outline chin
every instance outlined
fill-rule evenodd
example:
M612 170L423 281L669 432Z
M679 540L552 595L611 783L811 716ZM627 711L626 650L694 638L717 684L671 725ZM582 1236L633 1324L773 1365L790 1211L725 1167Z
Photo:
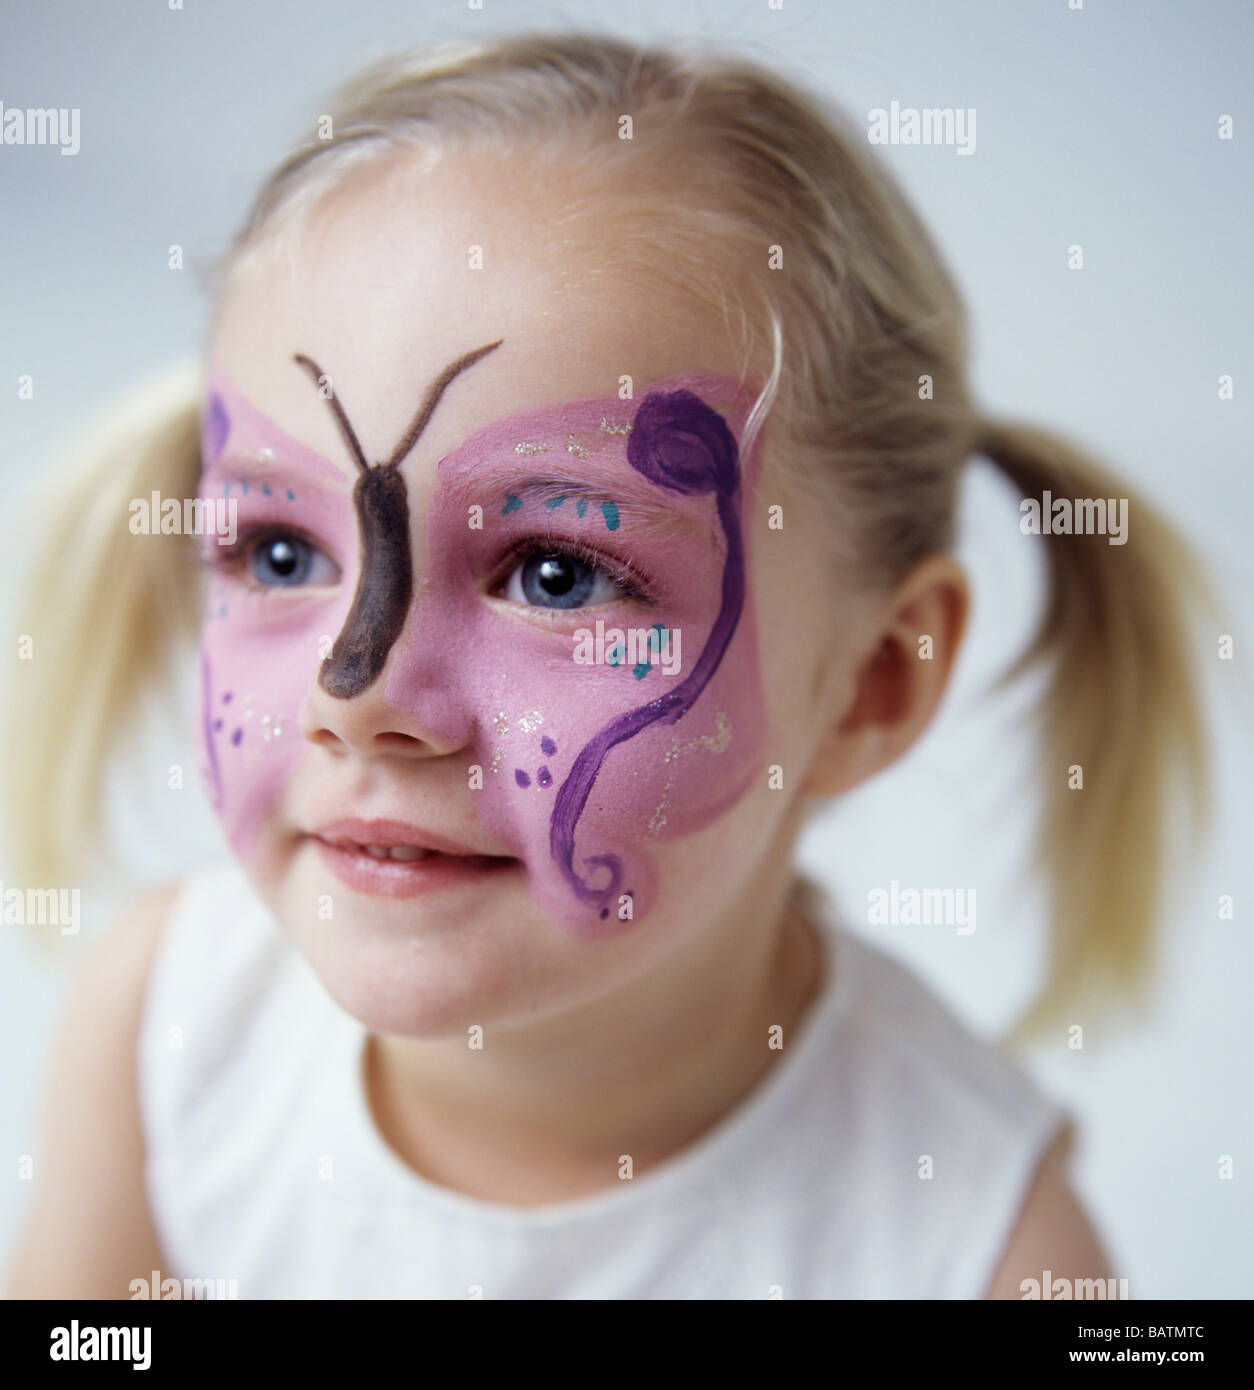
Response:
M311 840L277 835L259 838L247 867L257 892L336 1005L373 1032L430 1040L461 1038L475 1025L489 1031L540 1021L571 1006L588 1003L665 952L674 927L659 916L590 936L575 932L539 899L555 888L535 884L521 860L481 879L437 883L405 897L351 887L336 876Z
M472 1025L488 1027L513 1012L521 980L529 976L527 957L545 937L546 924L527 894L522 866L486 887L458 885L449 890L405 898L365 895L332 880L313 855L300 851L279 882L272 880L261 889L281 928L337 1005L372 1031L429 1039L464 1037Z
M359 941L351 934L340 942L311 944L304 952L323 987L338 1006L372 1032L424 1040L467 1039L469 1029L476 1024L488 1031L509 1007L508 972L473 967L463 958L433 960L429 952L420 953L408 947L380 942L376 936ZM450 953L436 951L441 958Z

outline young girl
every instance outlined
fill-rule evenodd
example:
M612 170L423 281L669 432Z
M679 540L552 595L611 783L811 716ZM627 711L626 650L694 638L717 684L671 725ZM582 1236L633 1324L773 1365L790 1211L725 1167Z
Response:
M18 692L14 840L33 881L57 881L121 712L166 662L193 602L202 606L197 724L204 778L233 857L143 901L94 951L70 1002L54 1053L36 1197L9 1283L17 1295L128 1297L140 1279L234 1280L239 1297L1017 1297L1046 1269L1079 1279L1115 1276L1064 1179L1068 1117L901 966L845 929L791 865L806 813L898 760L936 713L964 627L969 595L950 549L963 466L982 453L1028 497L1127 498L1127 487L1044 433L987 420L967 395L963 310L919 220L855 131L813 97L741 58L542 34L439 47L386 62L356 81L323 129L270 177L224 267L203 371L151 395L100 448L63 507L25 628L41 643L40 682ZM1042 709L1043 847L1055 872L1053 954L1033 1025L1079 1009L1143 966L1156 905L1167 772L1201 769L1177 584L1190 562L1165 524L1133 497L1125 545L1084 533L1043 537L1052 597L1032 658L1049 664ZM154 493L197 505L201 570L129 533L127 506Z

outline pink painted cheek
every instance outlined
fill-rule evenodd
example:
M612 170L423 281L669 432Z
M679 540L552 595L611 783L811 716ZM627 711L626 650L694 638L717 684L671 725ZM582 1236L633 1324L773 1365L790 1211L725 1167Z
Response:
M260 823L311 746L300 732L299 713L319 674L326 648L342 625L349 603L351 587L342 582L326 598L292 589L252 587L233 572L211 581L202 623L199 728L205 784L232 848L241 855L248 851Z
M301 707L320 671L326 639L337 635L350 603L357 558L356 530L347 484L337 470L287 436L238 394L220 373L215 373L204 429L203 455L209 469L199 490L203 497L235 497L241 542L251 527L289 528L313 537L341 567L341 582L314 594L298 589L266 588L247 582L248 563L241 557L238 569L214 572L208 587L200 637L200 682L197 720L202 778L230 845L237 854L246 856L264 819L310 747L298 728ZM290 473L290 485L249 476L250 462L272 465L278 459ZM231 463L218 462L229 442Z
M575 830L575 864L591 881L597 881L596 860L611 854L622 864L622 890L631 896L630 917L622 919L622 902L590 903L577 896L552 848L552 819L556 797L582 749L612 721L672 688L691 670L707 640L717 611L722 557L715 556L689 577L687 587L705 599L684 611L682 671L669 678L656 668L638 680L630 666L576 665L572 636L546 631L525 618L515 618L486 602L466 576L451 572L428 586L412 616L404 647L395 651L386 692L389 705L411 711L424 727L462 745L467 772L478 766L483 785L471 793L477 816L498 843L527 864L533 898L572 934L590 937L626 931L654 908L666 890L656 867L656 846L712 824L737 802L760 771L764 716L751 604L747 604L720 666L691 708L675 724L654 724L607 753ZM438 536L438 507L432 517L432 554L460 542L455 536ZM463 527L460 510L453 508L453 527ZM589 609L588 626L603 615ZM607 627L628 621L605 617Z
M582 402L541 410L492 425L444 461L427 524L427 577L401 645L394 651L386 691L388 701L463 750L478 817L502 848L525 861L534 899L572 934L590 937L618 933L647 917L667 890L657 868L656 846L714 823L743 795L757 773L764 740L763 703L743 540L742 498L751 491L754 472L737 468L734 441L712 424L710 402L727 383L693 378L674 395L649 393L628 426L646 443L626 443L614 402ZM519 473L519 455L569 471L568 454L579 459L578 470L624 500L603 505L604 527L650 571L663 592L652 605L620 603L563 614L552 629L485 597L479 586L513 526L543 537L571 525L560 483L545 501L512 493L505 482ZM683 666L676 677L652 669L640 680L631 665L579 665L574 658L576 624L591 627L599 617L609 626L649 628L656 623L682 631ZM686 540L678 543L662 526L635 523L642 494L683 521ZM466 502L479 502L487 528L470 540ZM677 703L654 704L670 687Z
M318 634L297 623L286 630L258 629L232 621L232 605L257 601L240 598L236 585L212 585L202 628L199 724L204 781L231 847L239 854L246 853L261 822L309 747L299 732L299 709L319 668Z
M622 863L621 890L631 898L631 918L622 921L620 900L599 907L576 898L552 846L554 799L582 750L612 721L647 702L650 681L655 696L679 681L654 671L638 682L629 666L576 667L569 652L559 661L545 661L538 650L512 680L496 679L495 699L481 699L493 687L492 668L508 669L521 645L486 613L479 624L478 665L480 752L488 771L476 802L481 820L503 838L511 837L528 864L535 898L571 929L584 936L621 931L648 915L666 889L656 870L655 846L713 824L743 795L758 769L763 739L762 705L753 634L746 620L709 685L676 724L653 724L606 753L574 832L574 866L591 884L605 881L596 866L611 855ZM684 624L684 641L700 648L708 635L708 625Z

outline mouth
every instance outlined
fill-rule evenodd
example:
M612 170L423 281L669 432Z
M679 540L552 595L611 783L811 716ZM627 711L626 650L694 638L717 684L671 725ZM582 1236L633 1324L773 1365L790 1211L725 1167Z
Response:
M325 865L348 887L371 896L402 898L478 885L522 866L516 857L483 853L411 825L394 821L367 821L353 820L327 826L310 834Z

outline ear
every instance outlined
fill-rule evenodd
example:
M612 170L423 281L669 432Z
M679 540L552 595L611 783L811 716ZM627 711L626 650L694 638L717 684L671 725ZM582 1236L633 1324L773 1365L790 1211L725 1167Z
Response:
M970 593L965 573L951 555L937 554L919 563L874 610L867 634L847 676L828 687L840 689L834 707L827 710L828 732L811 762L804 791L817 797L831 797L847 791L897 760L926 729L940 703L965 629L970 607Z

